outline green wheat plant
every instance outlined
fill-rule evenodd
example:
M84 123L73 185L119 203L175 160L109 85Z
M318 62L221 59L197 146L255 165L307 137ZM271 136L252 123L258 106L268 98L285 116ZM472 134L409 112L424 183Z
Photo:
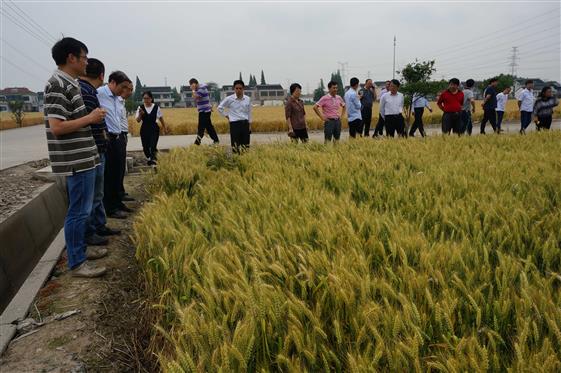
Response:
M561 372L561 133L553 132L518 136L438 137L422 140L359 139L334 146L281 144L256 146L241 156L231 155L223 148L174 149L161 157L157 173L147 176L147 185L154 198L142 210L135 223L134 241L147 285L151 313L154 320L152 348L165 372L438 372Z

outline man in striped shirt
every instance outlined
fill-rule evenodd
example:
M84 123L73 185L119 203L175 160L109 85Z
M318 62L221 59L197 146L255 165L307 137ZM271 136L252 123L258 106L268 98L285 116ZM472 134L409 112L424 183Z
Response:
M92 210L86 228L86 241L88 245L106 245L109 241L102 236L117 234L121 232L106 227L106 216L103 204L104 177L105 163L105 154L107 147L107 137L105 120L91 125L92 133L96 144L100 159L100 164L96 169L94 189L94 196ZM100 107L97 97L97 88L103 84L105 68L103 63L97 59L89 58L86 70L86 74L80 77L79 82L81 90L81 94L88 114Z
M88 50L85 44L73 38L65 37L58 41L52 48L52 56L58 68L46 84L44 110L47 141L52 170L55 175L66 176L66 182L69 206L65 220L64 229L68 265L74 277L98 277L106 272L106 268L93 265L89 261L107 255L107 250L100 248L86 248L85 237L86 224L92 209L96 169L100 162L97 148L90 125L104 120L105 110L98 108L88 113L81 95L80 87L77 77L86 75L87 57Z
M198 80L194 78L189 80L189 84L192 91L192 96L196 103L198 112L198 129L197 137L195 141L195 145L200 145L206 129L208 134L216 145L220 142L215 129L211 121L212 106L210 102L210 97L207 86L204 84L199 84Z

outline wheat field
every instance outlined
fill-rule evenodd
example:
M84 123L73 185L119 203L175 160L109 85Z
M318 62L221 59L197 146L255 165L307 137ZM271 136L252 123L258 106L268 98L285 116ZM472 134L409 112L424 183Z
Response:
M154 323L151 347L165 372L366 372L388 371L499 372L507 371L554 372L561 369L561 132L548 132L524 136L438 137L413 142L400 139L385 139L375 142L358 139L333 146L281 144L256 146L241 156L230 156L224 148L193 147L173 150L160 158L157 174L147 176L147 185L153 197L136 218L134 238L149 297L148 311Z
M163 109L163 115L171 135L197 134L198 116L196 109L192 108L185 109ZM257 107L253 108L253 115L252 132L273 132L284 131L287 129L284 117L284 107ZM424 124L441 124L442 113L435 103L430 103L434 113L425 110L424 117ZM314 130L323 128L323 124L314 112L312 106L306 106L307 122L310 129ZM218 133L229 133L229 127L225 118L219 115L215 109L212 115L212 121L216 128ZM519 114L516 100L512 99L507 102L506 110L503 121L519 119ZM130 132L134 135L139 135L140 125L131 117L129 121ZM476 104L476 113L473 115L474 121L480 121L483 116L483 111L481 107L481 100ZM373 116L372 125L374 126L377 122L379 110L379 103L375 103L373 109ZM561 118L561 108L559 105L555 110L554 117ZM345 116L342 124L345 129L347 126L347 121ZM413 122L412 116L409 122Z

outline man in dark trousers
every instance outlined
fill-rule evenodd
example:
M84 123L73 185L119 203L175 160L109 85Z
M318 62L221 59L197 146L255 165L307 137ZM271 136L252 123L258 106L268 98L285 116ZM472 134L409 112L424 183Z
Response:
M372 119L372 108L373 104L376 99L376 93L372 83L372 79L366 79L364 87L360 90L359 94L361 105L361 109L362 119L364 127L364 136L368 138Z
M86 228L86 243L89 245L105 245L109 242L104 236L119 234L119 230L110 229L106 225L106 213L103 205L104 187L105 155L107 147L107 128L104 120L99 123L91 124L92 134L95 140L100 159L100 164L96 169L94 191L94 196L92 210ZM90 113L100 107L97 97L97 89L103 84L105 68L102 62L93 58L89 58L85 76L80 77L78 81L80 85L83 100L88 113Z
M484 112L483 118L481 122L481 126L480 133L485 135L485 127L487 122L491 122L490 123L493 129L493 131L497 131L496 120L496 108L497 102L496 98L497 94L496 88L498 84L498 78L492 78L484 92L484 101L482 105Z
M385 125L384 121L384 117L380 113L379 116L378 121L377 123L374 131L373 136L374 137L382 136ZM379 98L380 103L382 102L382 98L385 94L389 92L391 83L390 79L385 82L385 87L381 89L380 95Z
M251 111L252 113L251 99L244 94L245 83L241 80L235 80L233 86L235 93L225 98L218 106L218 112L228 120L230 125L230 135L232 148L235 153L239 153L243 150L249 148L250 143L251 125Z
M215 145L219 143L219 139L211 120L212 107L210 99L210 95L206 84L199 84L198 80L194 78L189 80L189 84L192 91L192 96L196 104L198 112L198 124L197 137L195 141L195 145L200 145L206 129L206 131Z
M463 126L461 120L461 116L464 100L464 94L459 89L460 81L456 78L450 79L448 89L441 93L437 102L438 107L444 112L442 119L442 130L443 134L450 134L451 131L459 135L461 134Z
M98 89L98 99L102 108L106 110L106 115L105 120L108 132L108 144L106 156L104 187L104 206L108 217L123 219L128 216L121 210L120 183L120 177L123 159L122 153L124 149L122 145L122 105L119 100L123 92L131 81L122 71L116 71L110 74L108 84Z
M121 154L120 171L120 178L119 195L121 200L120 207L122 211L128 212L133 211L121 202L125 201L134 201L134 198L130 197L126 192L124 186L124 179L126 171L127 146L128 144L128 134L129 130L128 125L128 119L126 105L126 100L133 94L133 85L132 82L126 85L119 99L122 113L121 118L121 127L120 144L122 148L120 154Z

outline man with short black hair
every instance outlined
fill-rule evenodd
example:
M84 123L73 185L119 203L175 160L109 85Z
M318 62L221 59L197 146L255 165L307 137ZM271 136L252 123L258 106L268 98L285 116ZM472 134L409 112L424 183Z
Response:
M297 83L290 84L290 95L285 104L285 114L288 130L288 134L294 142L298 142L299 139L303 143L308 142L308 138L307 127L305 117L306 113L305 112L304 104L300 97L302 86Z
M463 92L459 91L459 79L455 78L450 79L448 89L441 93L437 102L438 107L444 112L442 119L442 130L443 134L450 134L451 131L461 136L462 123L461 122L461 114L464 102L464 96Z
M525 131L531 122L533 109L534 109L533 80L527 80L525 83L525 87L522 91L518 99L518 106L520 111L521 125L520 134L525 134Z
M404 137L406 136L404 119L402 114L404 103L404 97L402 93L398 91L400 83L396 78L390 81L390 89L382 97L380 103L380 115L382 116L386 129L386 135L394 138L396 131L399 136Z
M350 81L350 86L344 96L345 104L346 109L347 107L347 112L349 131L350 138L356 138L357 134L362 138L362 131L363 127L361 111L361 106L360 99L357 92L359 85L359 78L353 77Z
M472 113L475 113L475 103L473 89L475 82L472 78L465 81L465 86L463 90L464 98L461 115L462 125L461 133L467 132L468 135L471 136L473 128L472 119Z
M497 129L497 133L503 132L502 131L501 126L506 106L511 89L511 87L505 87L501 93L497 94L496 98L497 102L496 110L497 118L497 123L496 125Z
M496 124L496 111L495 111L497 103L496 96L497 95L496 88L498 84L498 78L492 78L489 82L489 84L485 90L483 95L484 97L484 101L482 105L484 112L483 118L481 122L481 126L480 133L485 135L485 127L488 120L492 127L495 132L497 131Z
M219 139L211 120L212 106L210 100L209 92L206 84L199 84L198 80L194 78L190 78L189 83L192 92L192 96L196 104L198 112L198 122L197 137L195 141L195 145L200 145L206 129L209 136L213 141L214 145L219 144Z
M52 56L58 68L47 82L44 93L45 102L44 109L47 142L52 171L56 176L66 176L66 183L68 199L68 209L64 225L64 232L67 255L67 262L73 277L100 277L106 272L105 267L96 266L89 261L106 256L108 250L101 248L86 248L85 235L88 218L91 214L94 196L96 169L100 163L97 147L91 131L91 125L101 123L105 116L105 110L96 107L89 114L81 95L81 90L77 78L86 75L88 49L85 44L73 38L65 37L58 41L52 48Z
M230 131L231 145L234 152L239 154L243 150L248 149L250 145L250 141L252 112L251 99L246 95L244 93L245 83L241 80L236 80L233 82L234 94L226 97L219 105L217 109L220 114L226 117L230 125Z
M360 90L359 94L361 105L361 112L362 120L364 128L364 136L368 138L372 119L372 110L373 104L376 99L376 93L375 88L372 83L372 79L367 79L365 82L364 88Z
M332 138L335 142L339 141L341 132L341 118L345 112L345 104L342 98L337 94L338 88L338 83L334 81L330 81L328 84L328 93L322 97L318 101L313 107L313 110L324 123L324 142L326 143L331 142Z
M119 143L121 147L120 154L121 157L119 175L119 186L120 208L123 211L133 211L123 204L123 201L134 201L134 199L127 194L124 187L124 179L126 171L126 161L127 155L128 135L129 129L128 122L128 118L126 106L126 101L132 94L134 89L132 82L127 82L127 84L118 98L121 111L121 128L120 141Z
M422 137L426 137L426 133L424 129L423 119L424 109L427 108L432 114L432 109L428 101L424 95L419 93L415 93L412 97L411 107L412 107L414 115L414 121L409 132L409 137L414 137L417 129L418 129Z
M123 152L124 148L122 144L123 140L122 135L122 105L120 97L131 81L123 71L116 71L111 73L108 80L108 84L97 89L100 106L106 110L107 114L105 120L108 131L108 145L106 155L105 173L104 182L104 205L107 216L120 219L124 219L128 216L123 212L123 206L120 194L120 177L123 159Z
M382 136L385 125L383 116L382 116L380 112L379 117L373 134L373 138L374 137ZM383 96L389 92L391 84L391 83L390 79L385 82L385 86L381 89L379 99L381 104L382 98Z
M111 229L106 226L106 216L103 204L104 184L105 156L107 145L106 125L104 120L99 123L91 124L92 132L100 158L100 164L96 169L93 204L91 213L86 228L86 241L88 245L105 245L109 241L104 236L119 234L120 231ZM90 113L100 107L97 97L97 89L103 84L105 68L102 62L93 58L89 58L85 76L80 77L78 81L80 85L82 97L88 113Z

